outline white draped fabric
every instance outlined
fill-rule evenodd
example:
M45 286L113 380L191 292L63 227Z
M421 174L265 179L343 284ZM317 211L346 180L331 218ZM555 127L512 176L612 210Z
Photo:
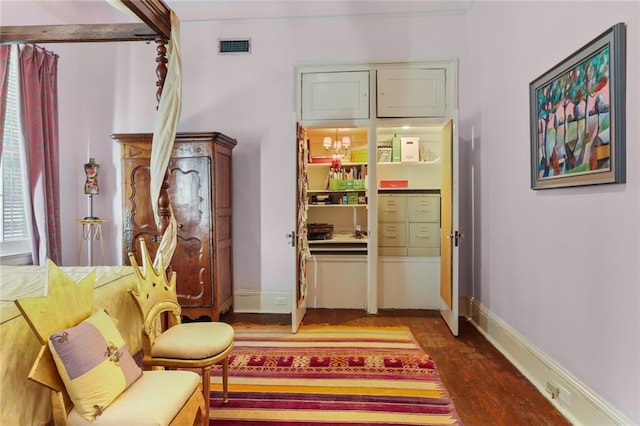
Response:
M177 15L171 10L171 36L167 48L167 55L168 61L167 72L155 120L152 143L151 162L150 167L151 171L150 190L151 204L153 208L156 224L160 226L160 219L158 213L158 203L161 188L171 155L182 108L182 81L180 43L180 23ZM170 204L170 221L164 233L157 253L162 252L165 264L169 264L175 250L177 242L177 224ZM108 0L111 5L122 11L133 14L120 0ZM156 254L154 261L154 267L159 268L160 257Z
M159 225L158 202L162 183L171 155L181 113L182 85L180 45L180 25L179 20L175 12L171 10L171 37L167 49L168 64L166 77L160 100L158 111L156 115L152 142L151 163L151 173L150 194L156 222ZM163 253L165 265L170 264L177 242L177 223L170 205L170 221L163 235L158 251ZM159 268L160 257L156 255L154 262L154 267Z

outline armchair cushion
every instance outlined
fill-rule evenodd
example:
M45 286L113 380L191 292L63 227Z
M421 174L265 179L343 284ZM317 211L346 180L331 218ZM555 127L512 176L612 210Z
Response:
M98 416L126 389L141 376L142 371L131 355L111 317L103 310L99 310L77 325L54 333L49 338L49 344L56 366L74 406L74 410L87 420L92 421Z
M177 324L171 327L157 337L151 351L152 357L162 358L185 359L205 359L219 354L225 351L234 341L234 331L231 325L221 322L194 322Z

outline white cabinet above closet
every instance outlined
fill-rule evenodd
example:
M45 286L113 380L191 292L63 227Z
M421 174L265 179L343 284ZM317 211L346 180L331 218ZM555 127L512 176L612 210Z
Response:
M302 120L365 119L369 119L369 71L351 71L349 72L316 72L302 73L301 78L302 82Z
M441 68L430 69L406 67L399 68L381 68L377 70L377 116L381 118L392 117L440 117L445 116L447 111L446 98L446 76L445 69Z

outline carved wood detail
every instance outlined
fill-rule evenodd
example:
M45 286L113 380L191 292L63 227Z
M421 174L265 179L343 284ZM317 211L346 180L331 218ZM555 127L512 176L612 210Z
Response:
M158 233L162 236L167 228L169 224L170 220L170 197L168 192L170 185L169 181L170 177L170 173L168 169L164 176L163 181L161 185L159 198L158 201L158 214L160 222L158 228Z
M167 73L167 66L168 60L166 55L167 51L166 44L167 46L168 40L165 38L158 38L154 41L157 43L157 52L156 61L157 65L156 70L156 75L158 79L156 83L157 88L156 93L156 99L159 104Z

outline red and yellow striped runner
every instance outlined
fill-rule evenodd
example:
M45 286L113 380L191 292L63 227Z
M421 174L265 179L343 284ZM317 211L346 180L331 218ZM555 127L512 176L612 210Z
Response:
M369 327L303 326L295 335L285 328L239 327L235 331L235 347L230 358L229 373L229 401L225 406L221 402L221 388L219 371L212 374L210 425L223 425L258 424L262 426L277 425L463 425L441 380L435 364L419 346L408 328L402 327L373 328Z

